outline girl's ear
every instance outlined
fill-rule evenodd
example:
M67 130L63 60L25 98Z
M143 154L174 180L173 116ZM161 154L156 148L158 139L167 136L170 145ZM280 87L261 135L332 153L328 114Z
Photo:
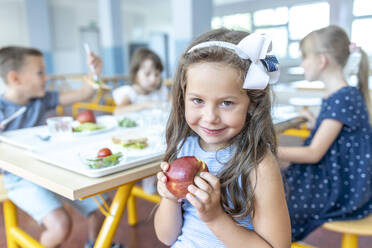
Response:
M325 69L328 64L329 63L328 58L325 54L319 54L320 62L319 60L320 64L320 68L322 69Z

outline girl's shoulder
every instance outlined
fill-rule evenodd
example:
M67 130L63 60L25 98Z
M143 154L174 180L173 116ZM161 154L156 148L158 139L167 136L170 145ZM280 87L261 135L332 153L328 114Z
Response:
M356 87L351 86L347 86L338 90L331 95L325 100L330 101L338 99L340 101L351 101L362 97L361 93L360 92Z

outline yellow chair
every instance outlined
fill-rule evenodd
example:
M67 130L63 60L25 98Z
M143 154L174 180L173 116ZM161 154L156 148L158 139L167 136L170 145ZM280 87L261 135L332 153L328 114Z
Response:
M137 197L139 197L146 200L157 204L160 203L160 196L157 194L153 194L151 195L146 193L141 187L135 186L134 186L132 190L131 194L128 200L128 206L127 204L128 214L128 224L132 226L137 224L138 219L137 218L136 198Z
M342 233L342 248L358 248L358 236L372 236L372 215L367 217L359 220L343 221L331 222L325 223L322 227L329 230L336 232Z
M5 227L7 246L9 248L16 248L19 246L23 247L36 248L42 248L45 247L36 240L22 230L18 226L17 213L16 206L8 199L6 190L3 186L3 175L0 174L0 202L3 202L3 212Z
M301 243L296 242L291 244L291 248L316 248L316 247L308 245Z
M97 92L94 98L89 102L80 102L73 104L72 109L72 114L75 118L78 114L80 109L86 109L94 111L100 111L104 112L113 113L116 107L111 95L112 91L111 90L107 90L100 88ZM100 80L104 82L106 84L111 83L113 87L113 89L119 86L119 82L122 81L127 81L129 80L129 76L125 75L116 75L118 76L108 77L101 77Z

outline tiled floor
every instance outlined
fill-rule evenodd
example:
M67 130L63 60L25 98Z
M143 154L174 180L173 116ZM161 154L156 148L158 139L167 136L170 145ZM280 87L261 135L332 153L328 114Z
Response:
M131 248L159 248L166 247L159 242L156 237L153 226L153 216L155 205L146 201L140 199L137 201L138 205L138 211L139 223L134 227L129 227L127 223L127 217L125 213L117 230L114 240L126 245ZM69 208L69 210L73 217L73 228L71 236L61 248L82 248L87 238L87 233L86 229L87 223L85 219L79 215L76 211ZM340 247L341 235L330 231L319 228L319 229L312 233L305 241L307 243L320 248L336 248ZM38 238L42 229L39 225L23 212L19 211L19 221L20 225L26 232L30 233L33 237ZM5 248L6 246L2 210L2 206L0 206L0 248ZM359 237L359 248L372 248L372 237ZM279 142L288 144L288 140L282 139ZM290 140L289 143L292 143L296 141ZM113 195L113 191L109 194Z
M166 247L158 241L154 232L153 223L153 212L155 205L153 204L139 199L138 202L139 210L138 208L139 223L134 227L129 227L127 223L126 213L119 225L118 229L115 236L115 241L125 244L131 248L161 248ZM74 221L73 230L71 235L62 248L82 248L86 240L87 236L86 227L87 223L84 218L79 215L75 210L70 210L73 216ZM320 228L311 234L305 241L307 243L320 248L336 248L340 247L341 235L330 231L326 230ZM21 226L25 231L38 238L41 230L40 226L24 213L19 213L19 221ZM359 237L359 248L372 248L372 237ZM3 218L1 215L0 232L0 248L6 248L4 229ZM1 212L2 214L2 207L0 207Z

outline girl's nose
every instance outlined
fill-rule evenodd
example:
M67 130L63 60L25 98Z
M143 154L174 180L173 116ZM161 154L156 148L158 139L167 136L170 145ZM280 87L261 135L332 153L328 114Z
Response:
M203 113L203 117L204 121L208 122L209 123L215 123L219 120L219 116L218 111L214 106L206 106L204 109Z

